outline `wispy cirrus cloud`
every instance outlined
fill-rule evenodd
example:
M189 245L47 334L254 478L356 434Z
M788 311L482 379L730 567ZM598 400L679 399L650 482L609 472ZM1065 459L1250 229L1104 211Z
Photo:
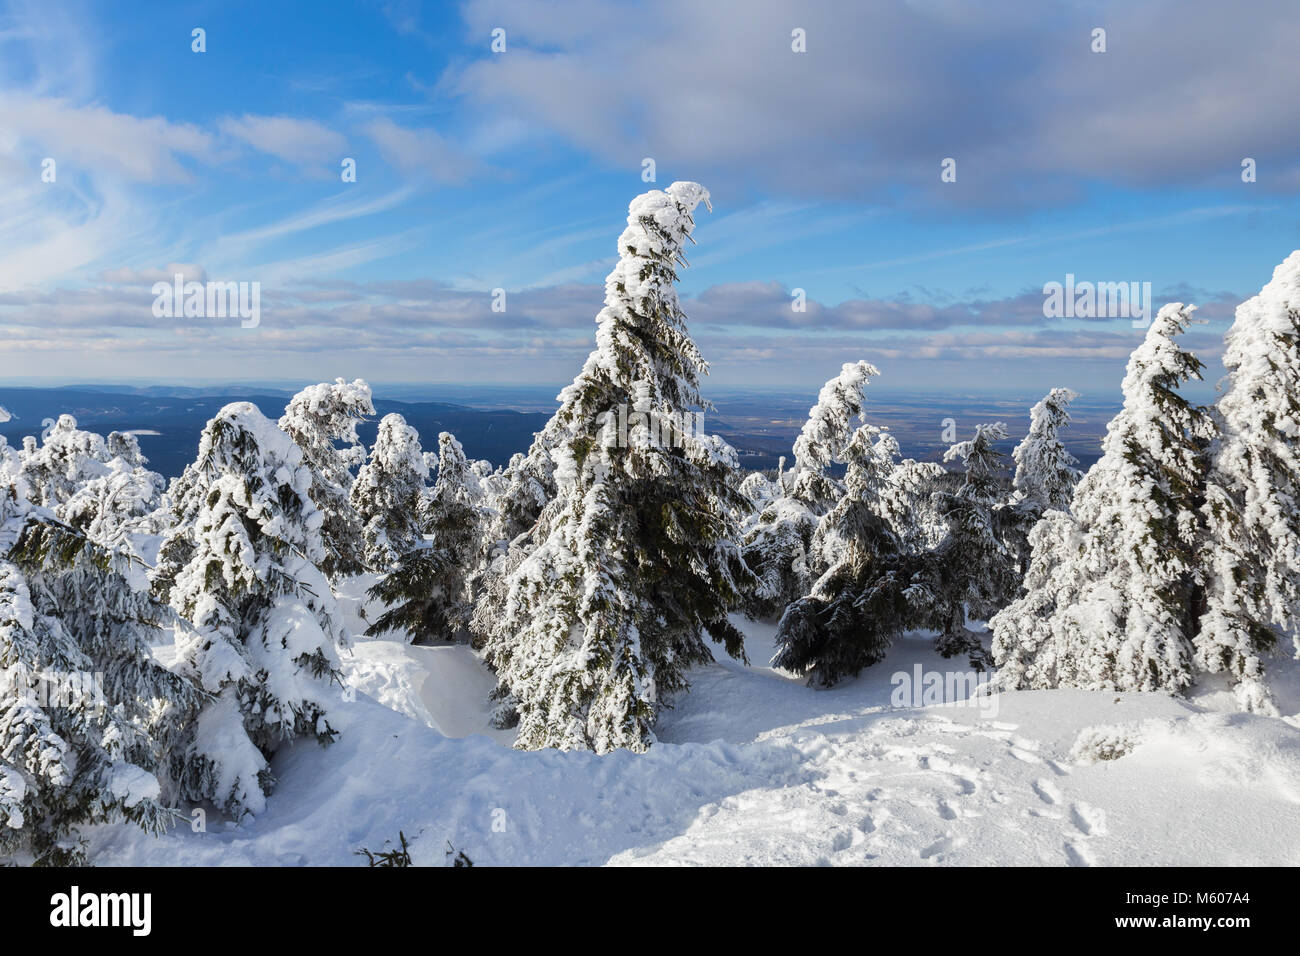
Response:
M405 172L418 174L438 183L457 185L464 183L481 166L477 161L433 128L415 128L400 126L388 117L380 117L364 126L364 133L375 143L386 160Z
M316 120L296 118L289 116L262 116L246 114L238 117L223 118L217 123L222 135L238 140L254 149L286 161L304 166L321 166L329 162L334 168L347 149L347 138Z

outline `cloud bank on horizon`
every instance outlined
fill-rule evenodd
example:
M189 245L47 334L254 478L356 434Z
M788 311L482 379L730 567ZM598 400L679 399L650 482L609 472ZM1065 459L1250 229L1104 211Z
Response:
M662 2L471 0L457 7L409 2L103 5L0 1L0 319L14 371L69 381L364 377L380 382L567 382L587 352L630 198L682 178L709 186L715 212L700 214L695 252L682 277L684 305L717 383L815 385L847 359L865 358L883 367L882 387L1051 386L1112 391L1141 332L1125 317L1046 317L1042 290L1048 282L1148 283L1155 301L1195 301L1207 323L1188 339L1211 362L1236 304L1254 293L1297 243L1300 137L1296 101L1300 6L1281 2L1028 3L895 0L865 6L849 2ZM156 315L152 287L177 275L196 283L259 283L261 319L253 328L221 316Z

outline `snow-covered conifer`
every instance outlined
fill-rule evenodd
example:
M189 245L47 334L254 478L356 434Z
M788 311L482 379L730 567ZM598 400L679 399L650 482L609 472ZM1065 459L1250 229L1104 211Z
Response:
M687 331L674 284L693 225L692 212L708 195L697 183L674 183L666 191L652 190L630 203L627 228L618 241L620 260L606 282L606 303L598 318L597 345L576 380L561 393L554 448L556 496L541 510L527 554L509 574L505 613L486 636L485 650L518 714L517 746L643 750L654 741L652 723L670 695L687 687L686 668L712 658L703 633L724 641L732 654L744 654L740 633L725 620L749 577L735 544L733 510L746 504L731 483L736 453L716 436L700 436L684 416L703 406L697 379L707 368Z
M811 545L818 568L825 568L807 595L789 604L778 625L776 653L772 665L807 675L810 683L828 686L882 659L893 640L913 624L914 614L906 593L916 566L915 556L908 553L894 523L908 520L894 501L891 521L891 477L898 448L896 441L872 425L860 425L840 454L847 465L844 495L820 521Z
M162 476L141 465L132 465L125 458L112 458L104 473L83 483L55 512L70 524L84 531L93 540L114 550L136 554L134 535L158 533L163 516L161 511L165 481Z
M833 505L839 494L838 484L825 473L830 463L840 461L840 455L853 434L855 421L863 418L864 390L870 380L881 373L866 361L843 363L839 376L825 383L814 406L794 443L795 470L788 478L791 496L803 501L820 517Z
M745 597L744 610L751 618L764 619L779 615L788 604L807 593L815 575L807 560L819 519L833 507L842 493L842 486L825 471L833 463L842 463L842 454L853 433L854 421L863 418L864 390L871 378L880 374L876 368L864 361L843 364L840 374L824 384L794 445L796 463L792 473L783 474L784 458L778 469L777 483L781 492L760 505L753 520L745 524L741 540L743 556L757 583Z
M1295 655L1300 656L1300 293L1300 254L1298 250L1281 263L1261 292L1237 308L1235 322L1227 334L1223 361L1229 372L1227 386L1217 406L1220 434L1212 449L1204 509L1207 531L1199 558L1206 580L1206 605L1194 643L1196 664L1207 672L1228 674L1245 708L1270 713L1276 709L1263 680L1263 659L1279 646L1279 636L1289 634Z
M939 491L939 505L948 533L929 557L922 601L930 626L937 631L936 646L945 657L969 653L972 665L981 670L988 657L977 635L967 627L967 619L987 620L1015 596L1015 554L1002 542L994 513L1003 499L1001 473L1004 456L993 446L1007 437L1004 422L977 425L973 439L954 444L945 452L944 461L962 460L964 467L963 482L953 491Z
M61 415L40 446L33 445L22 457L22 477L34 503L49 508L57 518L85 531L92 540L111 549L134 553L133 535L154 533L158 528L155 516L162 504L163 477L149 470L135 435L112 432L107 442L100 435L79 429L73 415Z
M1013 484L1017 500L1040 514L1049 509L1064 510L1068 508L1074 487L1081 475L1077 467L1078 462L1064 447L1059 437L1060 431L1070 423L1068 406L1079 394L1067 388L1055 388L1032 408L1030 429L1024 440L1011 453L1016 466Z
M216 698L198 716L195 731L176 768L183 798L208 799L232 814L259 813L272 780L266 761L280 744L304 735L328 744L336 734L327 713L337 697L328 688L339 672L336 648L350 643L342 616L319 564L327 554L321 539L322 516L309 495L313 477L298 446L248 402L227 404L204 428L197 457L176 485L175 526L166 534L152 578L157 592L193 626L178 633L179 670Z
M740 483L738 490L749 500L751 507L747 512L746 520L752 522L761 509L781 494L781 489L777 480L769 479L763 472L750 472Z
M326 550L321 567L332 580L364 570L364 542L361 522L348 500L354 479L352 469L361 465L366 451L357 438L357 425L368 416L375 414L370 386L360 378L350 383L339 377L335 382L309 386L293 396L278 424L302 450L304 462L312 475L311 498L322 515L321 536Z
M1058 434L1070 421L1068 406L1079 395L1067 388L1053 388L1046 397L1032 408L1030 429L1024 440L1013 450L1012 457L1016 464L1011 501L998 509L996 516L1002 539L1016 556L1017 572L1022 579L1032 558L1028 535L1047 510L1067 510L1076 484L1081 476L1076 460L1064 447Z
M349 498L363 526L366 564L372 569L384 571L390 570L400 557L422 541L420 518L428 470L417 432L400 414L392 413L382 419L368 461L360 469Z
M1010 688L1076 687L1101 690L1181 691L1192 682L1192 637L1195 629L1197 512L1205 467L1204 445L1213 431L1208 413L1182 397L1178 387L1201 374L1202 363L1174 340L1185 328L1194 307L1175 303L1162 307L1129 362L1123 385L1124 407L1108 425L1101 458L1076 486L1069 513L1049 510L1030 536L1033 554L1021 597L992 618L993 650L1001 684Z
M781 495L767 501L742 531L740 539L743 559L754 576L755 584L744 596L743 609L750 618L761 620L777 617L788 604L805 593L810 582L809 550L819 521L818 515L801 499L792 495Z
M424 506L422 529L425 540L401 556L395 568L370 590L370 597L384 601L388 609L366 632L371 635L404 630L414 643L467 639L473 605L469 599L467 580L479 541L481 511L477 503L477 477L459 442L449 432L439 434L439 462L436 483Z
M23 475L32 504L57 510L87 481L105 474L107 462L112 457L102 436L79 428L73 415L64 414L59 416L39 446L30 435L24 444Z
M168 752L198 710L200 695L193 684L154 661L149 647L153 632L170 620L170 610L131 585L130 558L99 546L49 512L29 505L11 483L0 498L0 663L0 855L25 854L38 863L61 865L84 862L76 831L83 825L126 820L160 833L174 817L165 807L175 794L166 768Z
M106 439L106 446L109 457L120 458L132 467L144 467L148 462L141 450L138 438L135 434L111 431Z

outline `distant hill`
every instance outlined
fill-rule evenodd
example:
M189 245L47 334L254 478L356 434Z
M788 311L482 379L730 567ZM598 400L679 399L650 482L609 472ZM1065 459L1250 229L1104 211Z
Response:
M139 432L141 448L150 461L150 467L169 477L177 475L194 459L203 425L223 406L234 401L252 401L267 417L278 420L291 394L242 393L237 390L202 390L156 388L119 389L103 386L68 388L0 388L0 402L14 417L0 426L0 432L13 445L20 445L24 435L41 436L44 420L71 413L82 427L104 434L114 430ZM503 465L515 451L526 449L549 416L543 413L506 410L480 410L451 403L376 401L377 420L363 424L358 431L368 447L374 441L378 418L396 411L418 430L426 450L436 450L438 432L449 431L458 436L470 457L486 459Z
M201 429L217 410L233 401L252 401L268 418L277 419L293 392L271 388L80 385L54 388L0 387L0 403L15 416L0 427L10 444L19 445L24 435L41 436L43 421L69 412L81 426L105 434L114 430L139 432L140 444L154 469L171 478L194 458ZM438 432L449 431L458 436L470 456L503 465L513 453L526 450L553 410L559 387L455 386L401 386L375 391L400 395L406 400L376 399L377 418L358 429L368 447L374 441L378 418L396 411L418 430L425 450L436 450ZM879 391L868 393L868 420L893 431L907 456L937 462L947 446L943 432L946 419L954 419L958 439L968 437L976 423L1005 420L1012 438L1001 449L1008 453L1027 431L1029 409L1041 396L980 397L952 394L894 394ZM722 389L713 392L716 409L705 413L704 430L721 436L738 450L741 466L751 471L774 468L782 455L790 462L792 446L817 392ZM1087 467L1097 459L1105 424L1119 407L1114 401L1090 402L1085 397L1072 404L1074 423L1063 436L1067 447ZM461 398L463 402L426 400L431 395Z

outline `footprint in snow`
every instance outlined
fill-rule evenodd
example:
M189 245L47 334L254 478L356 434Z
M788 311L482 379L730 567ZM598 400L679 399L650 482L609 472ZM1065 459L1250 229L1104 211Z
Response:
M1070 866L1087 867L1094 865L1094 857L1084 843L1067 841L1064 845L1065 853Z
M1046 779L1039 779L1032 784L1032 788L1038 797L1045 803L1050 805L1054 805L1060 802L1062 798L1061 793L1051 781Z
M1079 803L1072 806L1070 810L1071 820L1081 833L1087 836L1095 836L1104 835L1106 831L1105 815L1103 811L1083 803Z
M928 860L932 859L940 863L946 854L962 846L965 841L951 835L947 835L923 848L919 854L920 858Z

